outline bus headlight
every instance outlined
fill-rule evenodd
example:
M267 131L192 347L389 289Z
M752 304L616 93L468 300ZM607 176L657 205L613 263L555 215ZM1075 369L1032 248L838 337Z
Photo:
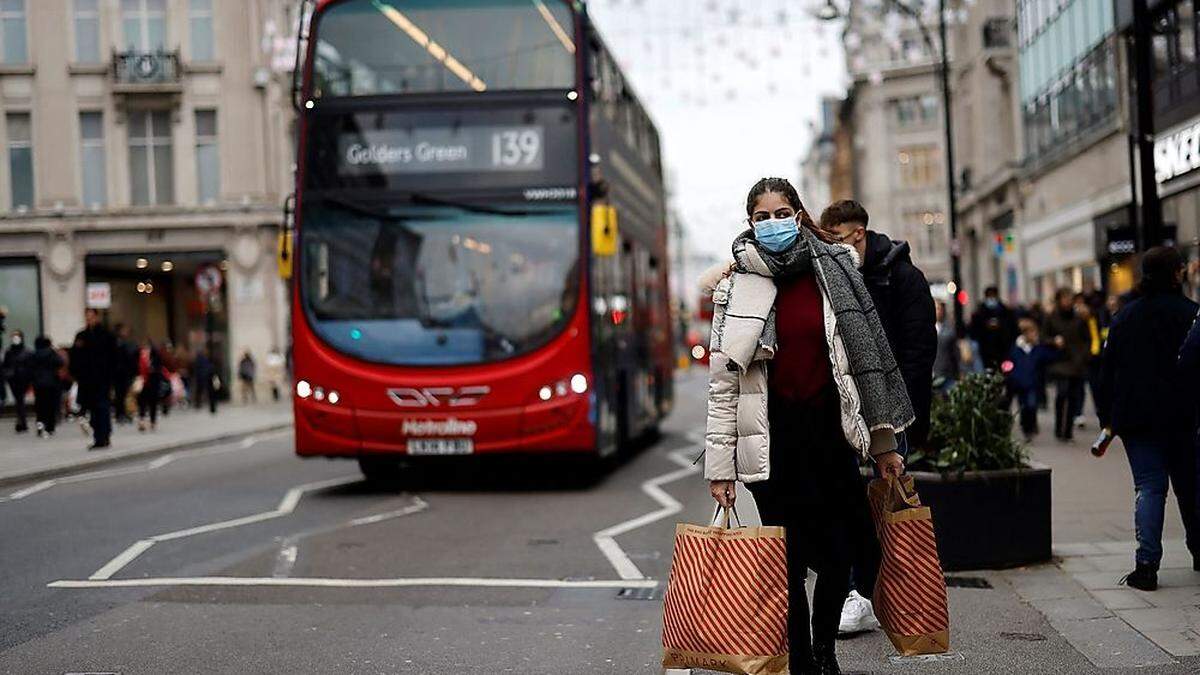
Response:
M570 380L570 387L573 392L579 394L585 393L587 391L588 385L586 376L581 373L575 373Z
M309 382L305 380L299 380L296 384L296 393L299 398L304 399L308 398L312 393L312 388Z
M552 395L552 391L550 386L546 385L540 388L538 393L539 397L542 401L546 401L550 399Z
M327 396L327 401L331 404L337 404L340 399L340 394L336 391L330 391Z
M698 344L693 346L691 350L691 354L694 359L698 360L702 359L705 355L705 348L701 345Z

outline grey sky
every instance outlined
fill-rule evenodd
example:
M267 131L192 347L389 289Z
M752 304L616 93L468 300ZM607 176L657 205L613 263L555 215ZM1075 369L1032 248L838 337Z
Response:
M587 9L656 123L662 137L667 172L675 191L673 200L695 250L723 254L743 224L745 191L761 176L780 175L798 184L799 160L806 149L822 96L844 91L844 63L837 25L821 24L810 12L821 0L591 0ZM816 213L825 205L807 204Z

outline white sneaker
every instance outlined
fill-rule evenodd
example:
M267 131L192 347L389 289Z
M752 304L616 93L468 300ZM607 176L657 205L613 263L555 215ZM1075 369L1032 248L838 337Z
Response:
M860 595L856 590L852 590L848 596L844 604L839 625L839 635L848 635L870 631L879 627L879 623L874 614L871 601Z

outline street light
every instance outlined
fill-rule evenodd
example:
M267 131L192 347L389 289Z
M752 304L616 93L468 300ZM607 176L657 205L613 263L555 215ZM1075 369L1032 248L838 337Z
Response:
M914 19L930 52L938 54L940 63L939 69L945 138L949 233L949 246L952 282L956 288L962 289L960 247L958 242L957 205L955 182L955 164L953 148L953 128L949 79L949 56L947 46L945 0L938 0L939 36L940 50L935 44L919 11L899 0L885 0L886 4ZM823 21L832 21L843 16L832 0L826 0L826 4L817 11L816 16ZM954 300L954 316L956 331L960 336L964 333L964 307L957 296Z

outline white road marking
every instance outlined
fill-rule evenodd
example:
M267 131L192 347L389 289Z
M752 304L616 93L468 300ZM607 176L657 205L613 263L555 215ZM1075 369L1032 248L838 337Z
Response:
M364 579L330 578L221 577L207 577L110 579L106 580L63 580L52 582L47 587L74 589L134 587L191 586L281 586L349 588L431 587L543 588L655 588L661 582L651 579L627 580L573 580L551 579L475 578L447 577Z
M667 457L682 467L644 482L641 487L643 491L662 506L661 508L610 527L595 533L593 537L596 544L608 559L622 579L629 580L646 579L644 575L619 545L615 541L615 537L682 511L682 504L669 495L661 486L700 471L688 458L677 452L672 452Z
M84 482L98 479L135 474L155 470L167 465L180 458L204 457L248 449L262 440L272 439L292 433L290 428L264 434L250 436L235 444L225 444L208 450L185 451L180 454L170 453L159 457L140 466L95 471L44 480L0 498L0 503L20 500L58 485Z
M127 565L152 546L155 542L149 539L143 539L136 542L106 564L90 576L89 579L94 580L105 580Z
M90 577L91 580L108 580L114 574L122 569L156 543L164 541L169 541L272 519L288 515L293 512L302 495L307 492L362 481L361 476L355 475L309 483L294 487L288 491L275 509L259 513L219 522L151 536L134 544L106 564Z
M429 504L419 497L413 495L413 503L400 509L388 512L362 517L349 521L349 526L356 526L376 523L395 518L413 514L424 510L428 508Z

